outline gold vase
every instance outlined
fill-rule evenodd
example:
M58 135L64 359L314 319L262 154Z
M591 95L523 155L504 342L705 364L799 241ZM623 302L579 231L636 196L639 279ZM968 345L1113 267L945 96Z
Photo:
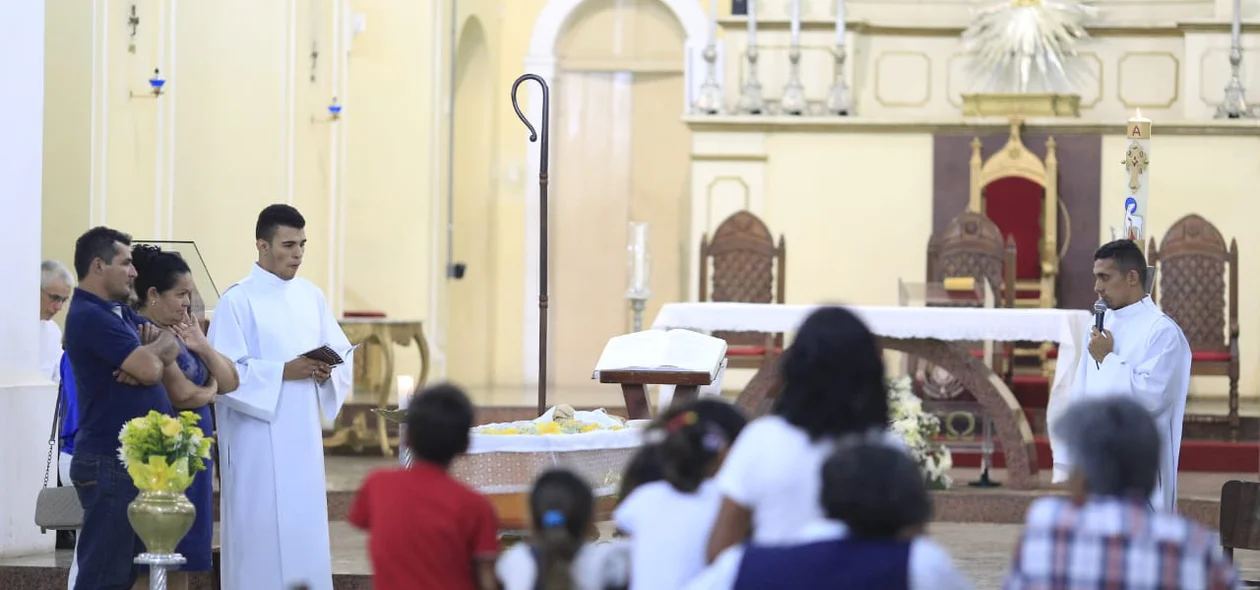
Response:
M176 546L188 532L195 521L196 511L195 507L182 492L154 491L141 491L128 507L128 519L134 530L145 544L148 552L154 554L168 554L175 553Z

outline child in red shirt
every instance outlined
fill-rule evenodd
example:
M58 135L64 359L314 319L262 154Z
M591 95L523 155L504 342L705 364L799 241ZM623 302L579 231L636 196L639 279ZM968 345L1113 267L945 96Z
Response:
M468 449L474 407L460 388L445 383L425 390L411 400L407 414L407 443L414 457L411 468L382 470L371 473L358 492L348 515L350 524L370 532L368 550L374 573L374 588L380 590L493 590L498 587L493 567L499 551L497 518L488 499L448 475L449 464Z

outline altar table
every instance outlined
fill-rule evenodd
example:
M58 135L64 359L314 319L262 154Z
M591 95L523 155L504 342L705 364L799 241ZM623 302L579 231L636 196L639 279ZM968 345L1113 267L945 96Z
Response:
M1060 414L1064 390L1070 387L1082 354L1079 346L1091 321L1089 312L1079 310L868 306L845 306L861 318L886 348L917 356L942 367L967 388L993 420L997 438L1004 453L1010 488L1029 489L1036 487L1038 466L1032 431L1018 402L1004 382L985 364L974 357L959 341L1011 341L1056 342L1060 348L1047 411L1048 423ZM819 305L741 303L720 302L665 303L652 324L653 329L687 328L709 332L718 331L793 332ZM775 394L778 387L777 363L772 358L758 370L743 393L754 400ZM1052 456L1062 446L1051 437Z

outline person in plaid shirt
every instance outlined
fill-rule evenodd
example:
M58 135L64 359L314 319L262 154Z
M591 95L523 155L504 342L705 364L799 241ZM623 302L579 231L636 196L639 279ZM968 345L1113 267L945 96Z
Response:
M1069 483L1070 497L1039 498L1029 509L1025 529L1004 585L1004 590L1221 590L1241 588L1237 569L1224 555L1216 534L1177 514L1154 511L1148 502L1157 480L1160 460L1160 439L1150 414L1130 398L1115 396L1081 401L1071 406L1058 423L1058 433L1075 453Z

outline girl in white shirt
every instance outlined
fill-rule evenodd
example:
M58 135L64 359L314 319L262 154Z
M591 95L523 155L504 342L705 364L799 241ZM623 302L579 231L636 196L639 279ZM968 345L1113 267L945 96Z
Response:
M496 574L504 590L625 590L628 585L628 549L624 543L587 542L598 534L594 522L594 500L591 487L579 476L565 469L554 469L543 473L536 479L530 495L530 507L535 529L531 541L519 543L501 555L496 565Z
M645 434L647 444L656 446L663 480L639 484L619 505L613 516L618 529L630 537L632 550L631 590L670 590L680 588L706 567L705 552L709 534L717 515L722 498L712 480L722 463L731 444L746 424L746 419L739 409L724 400L709 398L696 401L662 415Z
M792 344L778 361L782 386L772 415L753 420L735 443L715 481L723 499L708 545L707 557L711 562L720 552L749 538L758 543L783 544L798 542L806 524L825 518L818 500L821 492L821 468L839 436L887 429L889 412L884 363L877 339L857 316L843 307L823 307L812 313L798 329Z
M686 590L775 590L787 588L850 588L892 590L973 590L971 582L958 571L947 551L922 535L931 514L931 502L923 476L914 460L901 450L869 437L860 437L833 453L821 470L822 492L819 504L827 518L803 526L798 543L766 545L755 542L734 546L724 551L712 565L693 580Z

